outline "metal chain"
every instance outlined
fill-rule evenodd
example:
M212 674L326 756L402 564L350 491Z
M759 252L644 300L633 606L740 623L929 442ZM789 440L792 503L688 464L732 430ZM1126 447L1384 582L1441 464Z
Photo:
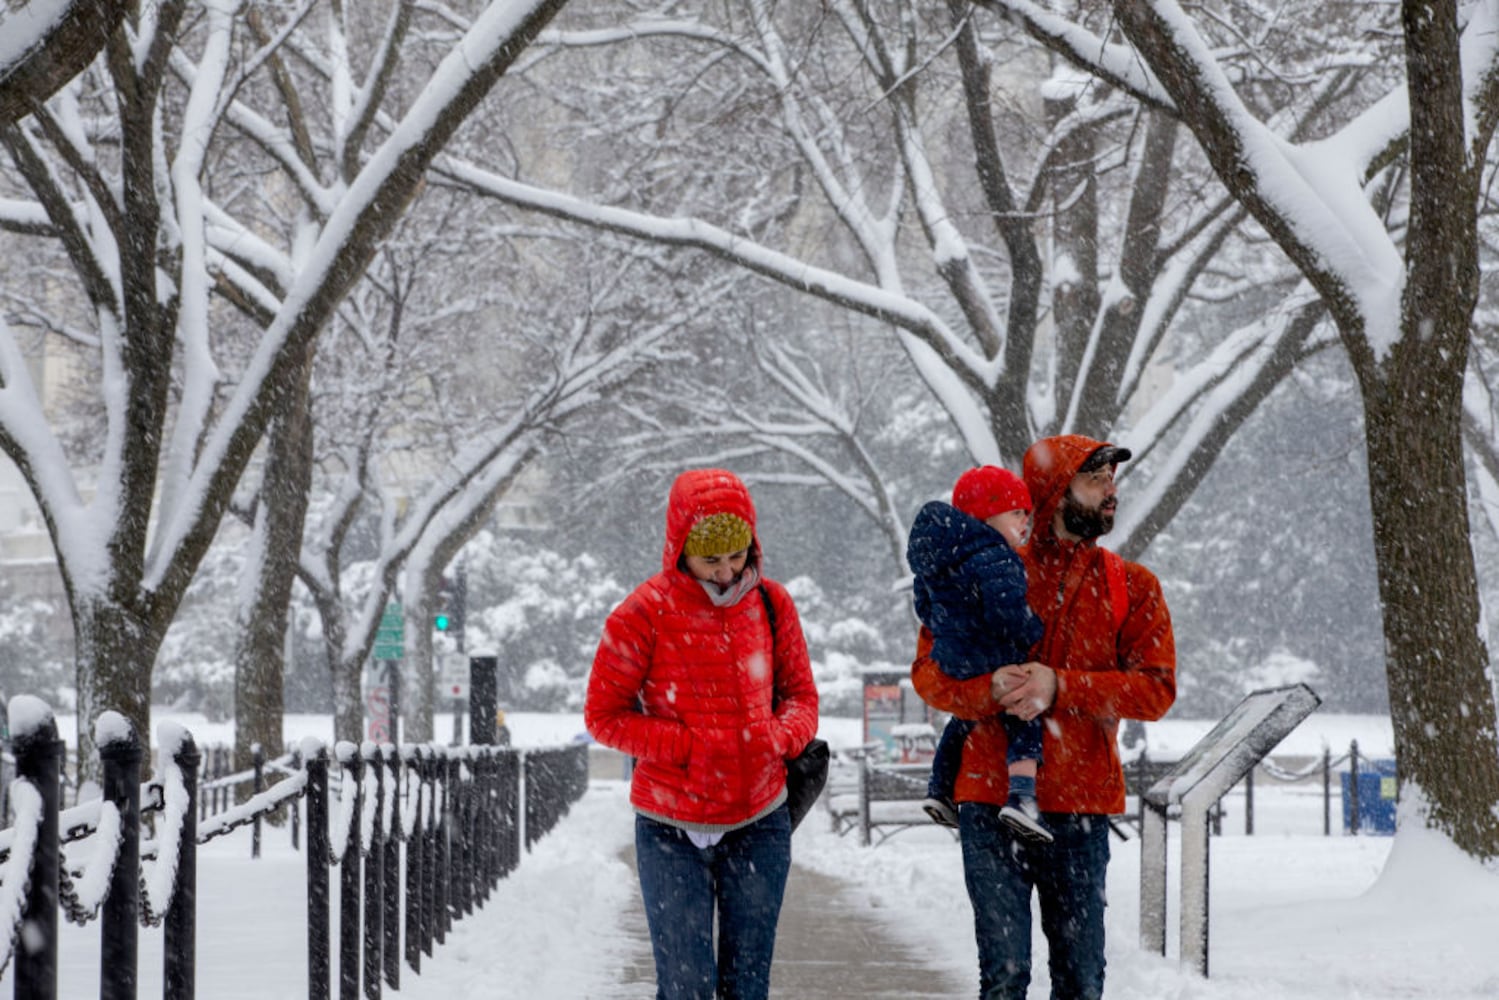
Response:
M84 905L78 895L74 882L75 878L80 879L84 877L84 872L70 872L65 866L59 865L59 901L67 920L80 927L97 918L103 899L91 909Z
M17 918L8 929L8 944L3 959L0 959L0 975L3 975L15 953L19 937L20 926L24 915L24 905L17 909ZM32 872L35 864L37 843L33 843L31 850L19 889L19 898L24 899L29 894ZM27 777L17 777L12 785L12 802L16 792L25 789L40 799L40 795ZM43 822L39 812L36 818L36 825L39 831ZM18 832L20 827L15 827Z

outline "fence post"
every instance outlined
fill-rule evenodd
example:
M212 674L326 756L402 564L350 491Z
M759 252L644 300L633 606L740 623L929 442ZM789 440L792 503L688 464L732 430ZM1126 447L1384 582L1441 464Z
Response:
M164 923L164 1000L192 1000L195 994L195 950L197 812L198 778L202 757L190 733L182 729L180 739L172 755L181 775L188 797L179 844L176 877Z
M444 932L450 930L461 915L461 889L456 880L462 869L462 817L463 795L462 791L460 749L455 747L450 753L446 762L447 791L445 795L444 825L448 831L442 843L445 854L443 867L445 905L442 910L441 917Z
M399 989L401 949L399 858L400 844L403 837L401 814L401 778L402 766L397 747L392 743L387 743L382 748L389 779L385 793L389 803L388 811L389 825L384 842L383 863L383 943L382 952L386 984L395 989Z
M1254 808L1255 770L1252 766L1245 776L1245 836L1254 835Z
M299 841L301 817L299 807L300 797L295 797L290 801L289 810L290 842L292 850L299 850L300 846ZM299 747L291 752L291 766L294 771L301 770L303 766L303 754Z
M495 807L494 784L496 773L496 747L485 747L479 759L481 778L478 785L479 793L479 812L478 852L480 859L481 880L479 885L481 902L488 902L495 883L496 861L498 847L496 839L498 829L494 812Z
M422 904L424 833L422 809L423 797L423 784L421 776L421 747L407 746L402 748L402 760L407 768L406 785L410 793L412 816L411 830L405 841L406 874L405 913L405 956L408 964L414 972L419 972L422 947Z
M859 775L858 798L860 829L860 840L861 846L870 847L871 839L870 793L870 782L871 778L869 761L867 754L859 758Z
M265 755L262 745L257 742L252 744L251 748L253 771L253 794L259 795L264 789L264 775ZM258 859L261 854L262 819L260 814L257 810L252 825L252 859Z
M454 920L473 913L473 892L475 864L473 830L475 772L474 767L475 747L464 748L457 761L457 775L455 783L459 791L457 802L455 832L457 846L454 852L454 884L456 893Z
M434 744L429 744L423 756L422 771L426 794L426 833L423 846L422 929L422 945L424 953L430 957L434 952L434 943L441 938L437 915L437 907L440 900L438 866L440 855L438 848L439 824L436 801L439 788L437 780L438 756L442 751Z
M1331 836L1331 777L1332 769L1330 747L1324 746L1323 763L1324 809L1324 836Z
M309 1000L329 1000L331 987L331 953L330 949L331 919L328 826L328 755L325 747L318 745L315 751L309 743L305 764L307 775L307 845L306 856L307 878L307 931Z
M339 861L341 890L339 947L340 953L340 1000L358 1000L360 972L360 859L361 853L360 832L362 805L362 763L357 747L349 741L340 741L336 746L341 772L340 810L344 809L343 800L351 803L348 810L351 817Z
M372 742L366 741L360 747L366 773L374 777L374 799L367 804L371 811L369 823L371 834L368 850L364 855L363 957L364 994L367 1000L379 1000L382 988L383 959L382 955L384 805L383 757L381 749Z
M125 717L114 712L101 713L95 725L95 740L102 766L104 800L116 806L121 826L120 841L101 915L101 968L105 970L100 983L100 1000L135 1000L137 995L138 969L140 786L142 747L133 726Z
M34 950L24 946L15 948L15 1000L54 1000L57 994L58 900L60 850L58 818L62 761L67 749L58 736L51 709L39 699L21 694L11 699L9 713L17 778L26 780L36 789L41 801L35 853L24 901L23 917L32 939L39 944Z
M1359 761L1358 743L1356 739L1350 743L1350 770L1349 793L1350 817L1350 832L1356 836L1360 831Z
M517 868L519 863L520 785L519 751L508 747L500 751L500 772L498 780L498 791L497 810L501 826L500 841L502 848L500 862L501 876L507 876Z

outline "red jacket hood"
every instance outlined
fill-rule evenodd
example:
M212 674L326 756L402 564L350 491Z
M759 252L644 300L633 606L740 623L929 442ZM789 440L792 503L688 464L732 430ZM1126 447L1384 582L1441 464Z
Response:
M1023 459L1023 477L1034 504L1032 540L1054 537L1053 520L1069 485L1090 454L1107 444L1081 435L1061 435L1038 440L1026 452Z
M759 549L754 506L747 487L736 475L725 470L711 468L685 471L677 477L670 490L667 504L665 538L662 569L669 572L677 567L687 536L694 525L703 518L720 513L734 514L748 523L753 532L748 565L758 566Z

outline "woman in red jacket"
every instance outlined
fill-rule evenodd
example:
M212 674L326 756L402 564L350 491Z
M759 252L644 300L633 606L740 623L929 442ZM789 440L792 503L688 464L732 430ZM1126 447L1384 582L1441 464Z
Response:
M583 719L596 740L635 758L630 797L636 812L636 860L657 969L657 1000L767 997L776 926L790 863L791 823L786 808L785 761L801 752L817 730L818 699L795 606L784 587L762 577L753 503L743 482L726 470L708 469L681 473L669 492L662 570L635 589L608 618L590 675ZM714 916L718 922L717 955L714 948Z

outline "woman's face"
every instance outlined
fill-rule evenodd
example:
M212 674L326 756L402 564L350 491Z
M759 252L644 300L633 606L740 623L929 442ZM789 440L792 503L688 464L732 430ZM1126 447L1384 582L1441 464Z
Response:
M722 555L702 556L688 555L684 557L687 569L698 580L715 583L722 589L734 582L742 572L746 564L749 550L745 548L736 552Z

